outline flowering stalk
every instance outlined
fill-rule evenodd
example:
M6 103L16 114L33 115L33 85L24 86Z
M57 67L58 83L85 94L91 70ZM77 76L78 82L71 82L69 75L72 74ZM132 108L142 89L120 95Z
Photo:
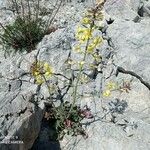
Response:
M82 60L79 64L79 74L78 72L76 83L74 89L73 96L73 100L72 105L68 114L68 118L77 100L77 94L78 86L82 72L83 72L84 63L86 59L87 54L89 54L89 52L90 40L92 36L92 32L95 25L96 14L97 12L97 8L93 11L92 16L92 18L91 19L87 18L87 17L82 20L82 22L84 25L89 24L90 24L89 30L88 28L83 30L83 31L80 29L79 33L77 33L77 37L82 44L85 40L86 42L86 47L85 45L84 55ZM94 45L93 43L94 47L93 45L92 51L94 51L94 50L99 43L101 41L95 40L94 41ZM83 32L84 34L84 31L86 35L80 35L80 32Z
M82 129L81 120L85 118L91 119L93 116L91 113L90 109L86 107L83 110L79 107L76 104L78 97L78 87L81 82L82 85L82 77L83 75L89 76L85 73L84 75L85 68L85 61L87 60L87 56L91 56L93 61L99 62L99 58L96 49L101 42L102 42L102 38L98 36L94 36L94 32L96 28L97 30L96 21L102 21L103 16L101 10L101 6L99 10L97 6L95 9L90 9L83 19L81 23L82 27L79 27L76 34L76 37L78 41L78 45L76 50L81 54L83 54L81 60L77 64L77 69L72 69L72 65L76 64L76 61L71 59L70 56L71 52L70 54L69 52L68 59L64 62L70 65L69 66L68 69L73 72L70 73L72 73L71 78L63 74L54 72L52 67L47 63L42 61L36 60L32 65L30 69L31 73L35 79L36 83L40 85L44 83L47 87L50 97L51 97L50 87L49 82L51 77L58 77L59 76L65 79L65 83L67 81L68 85L61 88L57 85L58 90L57 91L59 95L59 100L62 100L60 106L56 107L53 100L51 99L50 98L50 103L52 106L53 116L56 120L56 129L58 133L59 136L62 137L67 133L67 134L76 135L80 134L85 136L86 135L83 128ZM63 99L65 95L69 91L70 87L73 87L73 94L72 92L73 97L71 102L63 101ZM76 70L77 72L76 77L74 73ZM95 66L92 67L96 68ZM65 91L62 90L65 89Z

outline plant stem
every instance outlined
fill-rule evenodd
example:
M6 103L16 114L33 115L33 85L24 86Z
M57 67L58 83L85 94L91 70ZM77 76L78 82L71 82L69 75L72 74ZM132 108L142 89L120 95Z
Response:
M46 31L52 23L60 8L62 3L62 0L60 0L60 2L59 4L58 2L59 0L57 0L54 7L52 11L52 13L47 21L46 25L45 26L45 33ZM54 12L54 16L53 13L56 8L55 14ZM56 9L57 4L58 6Z
M77 96L78 84L80 80L80 77L83 71L83 67L85 65L83 65L81 66L80 67L79 72L77 76L77 80L75 86L74 92L73 95L74 93L73 97L73 101L71 107L69 111L68 116L68 118L77 100ZM95 15L97 11L98 7L96 7L94 13L93 11L93 16L91 25L90 26L90 32L92 32L92 28L94 27L95 21L96 16ZM87 40L87 43L86 43L84 55L82 61L85 61L86 60L88 45L89 47L90 36Z
M38 20L39 16L40 3L39 1L41 0L38 0L36 8L36 20Z
M41 74L44 80L48 90L49 94L50 97L51 95L51 94L49 90L49 86L45 77L43 74ZM56 108L52 100L50 102L52 106L55 110L56 112Z
M80 66L78 75L77 76L77 80L75 86L73 100L71 107L69 111L68 115L67 119L68 118L76 102L77 96L78 84L80 80L80 77L83 71L83 67L85 65ZM85 51L82 61L85 61L87 53L87 49L89 44L90 38L88 38L85 49ZM90 30L92 30L92 26L91 25Z

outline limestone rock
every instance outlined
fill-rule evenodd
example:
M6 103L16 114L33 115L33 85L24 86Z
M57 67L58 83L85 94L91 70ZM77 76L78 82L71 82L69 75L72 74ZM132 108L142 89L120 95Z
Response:
M150 90L135 77L129 74L125 74L119 73L116 78L116 72L117 66L121 66L126 70L134 72L141 77L146 82L150 84L150 55L149 51L150 43L150 19L148 13L149 5L149 1L143 0L143 7L140 0L108 0L105 4L106 11L109 16L114 19L113 23L107 26L107 34L111 39L114 45L113 49L105 40L101 50L106 67L101 69L103 74L98 74L95 80L92 80L81 89L80 92L86 94L82 98L81 105L90 107L93 114L98 113L97 120L89 125L85 126L88 136L87 140L79 136L73 138L68 136L65 137L60 143L61 148L65 150L71 149L80 150L100 150L146 150L150 149L150 94ZM0 149L5 150L9 148L12 150L26 150L31 148L39 133L44 110L45 108L43 98L47 98L49 95L45 84L40 91L37 84L35 84L33 78L30 80L30 76L26 75L19 79L24 73L30 71L30 68L35 59L35 55L39 52L38 59L46 61L54 67L56 72L64 72L65 70L64 63L71 49L75 43L74 33L82 14L86 8L86 6L92 6L93 1L83 3L74 1L72 3L64 4L56 17L54 24L59 27L55 32L45 36L42 41L38 44L37 49L28 54L19 54L5 59L0 53L0 127L0 138L3 142L8 138L17 137L19 140L24 142L24 144L6 145L0 143ZM132 80L131 85L131 90L127 93L121 93L116 91L108 98L102 98L102 93L106 86L107 82L111 81L118 82L122 82L122 80ZM105 113L110 110L109 104L118 98L122 100L128 104L125 108L120 107L116 110L122 109L124 113L114 112L115 118L113 118L112 113L105 117ZM140 7L144 12L143 16L138 15ZM80 57L73 53L73 58L78 60ZM48 133L47 129L44 128L42 134ZM2 14L2 20L5 20L4 14ZM139 17L138 21L134 21L137 16ZM69 94L64 97L70 99ZM113 58L108 57L113 53ZM89 123L88 119L83 123ZM104 106L107 110L102 110ZM42 136L42 141L44 141L44 137Z

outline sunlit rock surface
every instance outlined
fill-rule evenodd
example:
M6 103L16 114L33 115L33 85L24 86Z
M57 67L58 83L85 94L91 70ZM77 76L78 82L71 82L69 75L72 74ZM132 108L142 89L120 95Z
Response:
M131 85L131 90L127 93L122 93L114 92L111 97L101 100L101 96L92 93L100 90L100 83L102 76L102 74L98 74L97 78L80 89L80 92L85 93L85 97L82 98L81 105L88 105L93 113L99 112L99 117L103 117L104 113L101 106L109 108L108 103L112 101L116 98L119 98L127 103L127 106L122 114L117 114L115 119L116 123L110 122L111 116L107 115L105 119L97 121L86 126L86 129L88 136L87 140L80 136L71 138L73 137L66 136L60 143L60 147L64 150L72 149L77 150L150 150L150 90L135 77L129 74L125 74L119 73L117 78L115 74L118 65L126 70L134 72L146 82L150 84L150 32L150 16L149 12L150 4L150 0L109 0L105 3L106 19L112 19L115 21L111 24L107 25L107 34L108 38L111 38L113 48L105 41L100 49L105 57L107 64L106 68L103 69L103 76L106 82L113 81L132 80ZM42 41L38 44L37 49L28 54L17 54L13 56L5 58L1 46L0 59L0 138L3 142L8 137L16 136L25 144L18 144L8 145L0 144L0 149L5 150L26 150L31 148L39 133L43 146L37 147L39 143L35 147L40 150L44 147L49 150L53 148L46 146L50 143L44 142L44 136L46 141L47 139L48 133L45 128L41 127L41 123L45 107L43 97L44 99L48 97L48 92L44 84L39 92L38 90L38 86L31 81L31 83L25 82L31 78L27 75L23 76L23 81L17 78L30 70L30 66L34 61L36 53L40 50L38 58L52 64L56 72L63 72L63 66L69 52L75 43L75 30L87 7L93 5L94 1L91 0L83 2L74 1L70 3L64 3L57 15L53 24L59 28L54 32L44 37ZM0 13L1 17L0 20L6 23L13 19L11 10L3 11L6 6L5 1L0 1L0 8L3 8ZM44 7L51 7L50 0L43 2ZM113 51L113 58L108 58L107 55L111 51ZM79 57L74 54L74 58L81 58ZM66 95L67 99L70 95ZM38 94L41 96L37 98Z

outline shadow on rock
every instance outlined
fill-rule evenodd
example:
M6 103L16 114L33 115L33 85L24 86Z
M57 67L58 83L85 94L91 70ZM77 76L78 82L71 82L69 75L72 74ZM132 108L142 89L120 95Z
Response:
M29 150L61 150L60 145L58 140L56 140L57 135L55 125L55 119L48 119L44 116L42 120L41 129L39 133L38 137L35 141L31 149ZM49 111L49 107L46 106L45 116Z

